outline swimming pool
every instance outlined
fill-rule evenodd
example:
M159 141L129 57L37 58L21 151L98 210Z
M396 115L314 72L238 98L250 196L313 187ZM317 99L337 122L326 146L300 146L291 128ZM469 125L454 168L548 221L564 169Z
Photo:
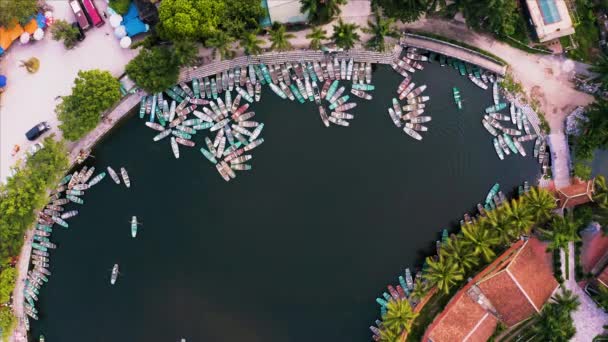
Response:
M543 20L546 25L555 23L561 20L561 17L558 10L555 0L537 0L543 17Z

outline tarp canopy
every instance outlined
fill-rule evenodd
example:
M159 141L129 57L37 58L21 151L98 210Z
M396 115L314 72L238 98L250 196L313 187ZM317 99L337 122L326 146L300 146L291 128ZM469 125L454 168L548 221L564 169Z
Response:
M0 75L0 88L6 86L7 80L6 76L2 75Z
M149 31L149 25L143 23L139 18L137 9L134 3L130 3L129 9L127 13L123 15L123 19L122 24L125 28L128 36L131 37L141 33Z
M23 28L24 31L30 33L28 34L33 34L39 27L38 28L38 23L36 19L34 18L32 18Z
M12 28L8 29L4 27L0 27L0 46L5 52L15 39L19 38L24 31L21 25L15 24Z
M46 18L43 13L39 12L36 16L36 20L39 28L40 28L44 29L46 26Z

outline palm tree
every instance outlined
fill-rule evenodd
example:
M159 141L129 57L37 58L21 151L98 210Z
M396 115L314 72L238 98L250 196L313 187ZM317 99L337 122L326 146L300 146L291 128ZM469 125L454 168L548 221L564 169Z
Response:
M594 210L593 216L593 220L600 224L602 231L604 235L608 235L608 207L603 205L601 205Z
M533 217L529 209L525 205L521 199L512 199L510 203L508 202L503 206L503 210L506 217L512 227L517 235L525 234L529 234L531 230L533 222Z
M272 27L269 33L270 33L271 49L279 51L284 51L288 50L292 48L292 44L288 40L295 37L295 35L291 33L287 33L284 25L275 22Z
M608 205L608 188L605 177L602 175L598 175L595 179L595 193L593 197L594 201L596 201L600 206L604 206Z
M341 12L340 5L346 4L347 0L300 0L301 6L300 11L303 13L308 13L308 19L310 23L317 24L321 24L329 22L334 16L338 16Z
M470 245L471 244L466 244L463 240L459 238L454 238L456 239L451 239L441 248L440 252L441 256L445 259L450 259L456 263L461 269L465 273L471 269L475 266L479 264L479 258L474 252Z
M483 259L487 262L491 261L495 254L493 247L500 243L499 237L493 236L489 230L484 228L478 224L468 224L463 227L462 231L466 240L465 241L471 245L476 256L477 255L481 255Z
M553 299L561 311L574 312L580 306L580 302L578 296L574 295L572 291L568 289L563 289L562 293L559 293L554 296Z
M534 324L528 330L534 335L528 340L537 341L567 342L573 337L576 331L569 311L562 310L558 304L554 303L547 304Z
M234 42L234 38L229 35L223 31L217 31L212 37L207 40L207 45L213 48L215 53L219 52L221 59L232 58L235 53L232 49L232 43Z
M488 211L486 218L480 221L480 222L485 229L490 231L494 237L498 238L498 244L503 245L509 245L517 236L517 234L513 228L509 223L506 216L503 212L503 206L494 210Z
M340 19L337 25L333 25L334 31L332 37L338 47L345 49L349 49L353 48L356 42L360 40L360 36L356 31L359 27L358 25L345 23Z
M424 281L420 278L416 278L414 285L414 290L411 292L410 297L411 298L418 301L422 300L427 294L430 289L430 287L428 283Z
M260 45L265 42L257 37L256 33L252 32L246 32L239 42L241 47L243 48L246 55L251 55L260 54L263 50Z
M400 300L398 301L390 301L387 305L387 312L382 318L384 328L400 334L404 331L409 332L411 325L413 321L419 314L414 312L408 300Z
M438 287L438 289L448 293L451 286L456 284L463 279L464 275L461 267L451 260L440 257L437 261L428 256L426 260L429 267L427 271L423 276L430 284Z
M599 81L601 82L604 89L608 89L608 56L606 55L605 55L600 58L598 63L594 66L590 68L590 70L599 74Z
M363 32L374 35L366 44L368 48L383 52L386 50L385 37L399 38L399 32L395 29L392 26L395 20L392 18L383 19L377 10L375 13L375 24L369 20L367 23L368 27L362 29Z
M599 304L599 306L605 310L607 310L608 308L608 289L606 286L600 285L598 287L598 294L595 298Z
M323 40L327 40L326 31L327 30L324 30L320 27L313 27L312 32L306 35L306 38L310 39L310 49L314 50L318 50L321 49L322 43Z
M556 201L554 196L547 190L542 188L532 187L530 191L524 196L525 205L530 211L537 224L545 221L549 219L551 215L552 210L556 208Z
M538 228L541 238L549 241L549 245L547 246L547 250L550 251L558 250L563 248L567 248L569 241L579 241L580 239L577 232L578 226L576 222L568 218L560 216L555 216L550 223L550 229Z

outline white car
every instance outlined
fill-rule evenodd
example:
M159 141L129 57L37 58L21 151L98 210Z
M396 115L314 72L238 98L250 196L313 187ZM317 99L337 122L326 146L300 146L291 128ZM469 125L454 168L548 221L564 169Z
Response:
M26 153L28 156L32 156L43 148L45 148L44 147L43 143L39 142L37 142L28 149Z

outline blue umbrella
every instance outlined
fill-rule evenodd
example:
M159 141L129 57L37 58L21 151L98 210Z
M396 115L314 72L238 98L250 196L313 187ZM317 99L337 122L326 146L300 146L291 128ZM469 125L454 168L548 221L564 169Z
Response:
M0 88L4 87L6 84L7 80L6 76L2 75L0 75Z

